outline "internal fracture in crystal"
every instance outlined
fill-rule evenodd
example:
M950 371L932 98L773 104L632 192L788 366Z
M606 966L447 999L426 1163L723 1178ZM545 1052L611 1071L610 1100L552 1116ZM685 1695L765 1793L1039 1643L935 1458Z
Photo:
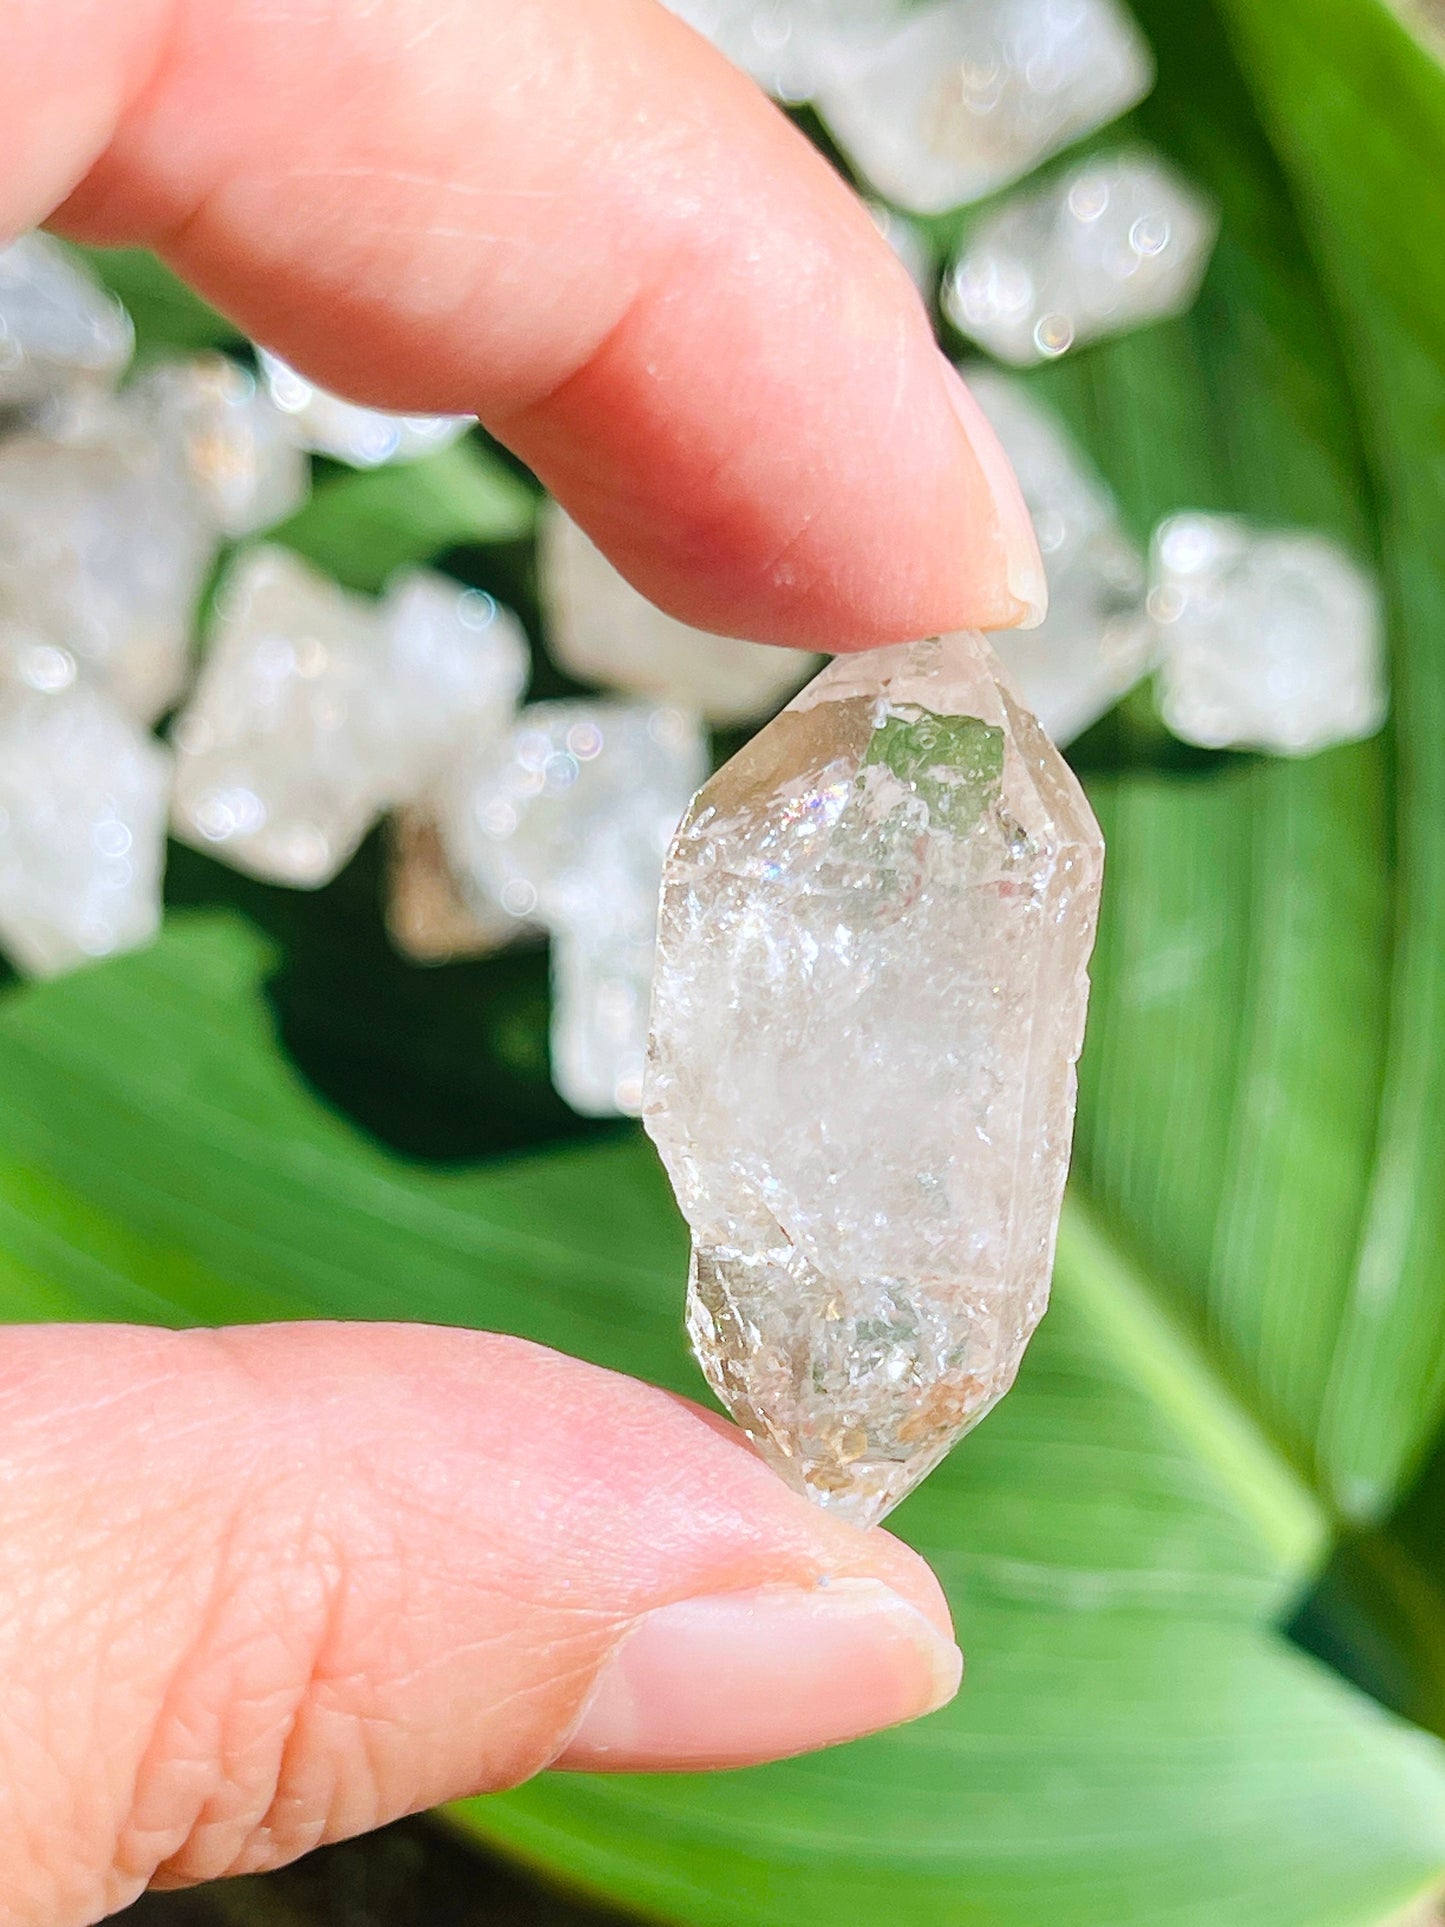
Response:
M1037 189L1020 192L980 221L943 286L943 307L955 326L1001 360L1021 366L1056 358L1079 343L1125 331L1186 310L1197 296L1219 223L1214 206L1159 159L1138 149L1093 158Z
M1112 496L1056 419L1018 380L977 363L962 370L1010 459L1032 518L1048 580L1049 606L1043 622L1032 630L999 632L991 643L1027 705L1056 744L1068 744L1101 716L1148 670L1155 636L1146 610L1144 558L1123 531Z
M166 751L101 688L80 680L70 659L42 666L34 660L35 645L0 636L0 948L27 975L44 977L149 942L159 928L170 759Z
M219 593L209 649L193 695L172 731L178 756L173 815L178 835L252 874L299 887L316 887L333 877L382 810L414 799L433 774L469 742L503 730L526 672L526 647L514 620L487 598L427 575L403 577L379 605L348 593L282 548L260 547L241 554Z
M701 632L664 613L635 590L556 503L547 505L539 532L539 572L550 650L558 664L578 679L692 709L719 724L751 721L769 713L798 686L818 661L795 651Z
M1382 612L1375 583L1340 546L1322 535L1299 531L1257 529L1237 517L1191 513L1172 516L1156 530L1151 557L1150 607L1160 639L1160 702L1166 725L1183 740L1207 747L1249 748L1301 756L1374 734L1384 722L1388 705Z
M1146 94L1155 76L1147 41L1117 0L937 0L936 4L900 11L890 30L843 47L818 95L818 108L839 145L873 186L899 205L920 213L936 213L984 197L1031 171L1044 158L1118 117Z
M1076 780L1030 716L1018 707L983 637L963 634L836 659L695 798L666 859L644 1112L693 1235L688 1327L708 1382L779 1472L801 1492L863 1524L879 1519L1006 1391L1046 1302L1070 1139L1102 858L1101 836Z
M0 249L0 409L30 409L78 385L111 386L129 360L133 346L132 324L118 301L90 274L73 252L41 232L32 232Z
M369 408L345 400L309 381L277 356L262 348L257 354L271 401L291 422L302 447L359 468L372 468L394 461L412 460L450 445L474 423L472 417L403 415Z
M670 706L618 701L562 701L535 704L522 711L508 739L458 764L434 796L444 849L463 885L518 919L541 923L554 939L553 1076L559 1092L586 1114L636 1113L647 1030L646 984L655 940L657 891L668 840L706 770L706 742L698 718Z

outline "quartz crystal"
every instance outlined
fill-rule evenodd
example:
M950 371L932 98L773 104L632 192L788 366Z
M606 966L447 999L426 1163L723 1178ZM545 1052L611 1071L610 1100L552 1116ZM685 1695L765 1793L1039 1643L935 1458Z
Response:
M894 252L916 287L927 299L931 299L935 278L935 256L927 236L921 227L879 201L869 201L865 204L875 226Z
M1033 169L1042 159L1117 117L1143 97L1153 82L1153 64L1144 36L1116 0L939 0L936 4L905 11L890 31L845 49L818 95L818 109L840 146L867 179L893 202L917 212L936 213L984 197Z
M75 255L43 233L33 232L0 249L0 409L31 408L76 385L113 383L130 358L133 346L132 326L120 303L89 274Z
M197 601L215 552L216 532L187 476L130 411L112 400L85 411L71 439L59 440L28 431L0 441L0 617L72 656L85 674L99 679L138 720L151 722L177 699L188 673L191 633Z
M262 349L257 352L270 399L291 421L302 447L359 468L372 468L391 462L412 460L446 447L473 425L473 417L403 415L376 410L344 400L309 381L274 354Z
M225 355L209 354L182 361L169 361L149 367L127 390L126 402L172 460L189 477L217 531L232 539L241 538L283 521L303 505L310 490L309 465L292 432L289 421L258 386L253 374Z
M550 650L558 664L575 677L631 693L658 698L698 712L718 723L748 722L769 713L797 687L817 661L792 650L715 635L695 629L662 612L636 591L556 504L548 504L540 529L539 570Z
M1159 526L1153 544L1149 606L1158 626L1161 650L1161 705L1168 728L1185 741L1208 747L1240 747L1298 756L1371 735L1385 721L1387 698L1381 606L1374 583L1335 542L1309 532L1257 530L1235 517L1190 513L1173 516Z
M170 758L165 750L100 688L77 678L73 661L51 646L6 637L0 689L0 945L20 971L44 977L150 941L159 927Z
M710 1385L785 1479L818 1502L866 1525L894 1506L1007 1391L1047 1297L1070 1135L1102 859L1101 836L1075 778L1012 693L983 637L961 634L836 659L697 796L666 859L644 1112L693 1234L688 1329Z
M665 0L671 10L711 41L724 55L782 101L797 103L808 99L833 71L843 47L855 36L877 30L899 11L899 0Z
M1093 158L1040 188L1015 196L978 223L944 286L943 305L952 323L998 358L1020 366L1057 357L1078 343L1127 330L1187 310L1196 296L1218 228L1214 206L1155 157L1136 150Z
M347 593L282 548L259 547L240 556L218 595L211 643L191 701L173 730L178 759L174 806L177 834L253 874L299 887L317 887L334 875L384 808L413 798L440 767L473 740L484 741L504 727L525 673L525 645L514 622L489 599L436 578L403 578L380 605Z
M476 888L465 896L447 858L435 818L423 804L398 810L388 824L386 922L395 947L414 963L438 964L487 956L536 928L512 916Z
M547 929L554 939L553 1072L558 1091L577 1109L592 1115L637 1111L647 1028L647 986L655 940L657 895L667 843L706 768L706 744L698 719L672 707L613 701L562 701L536 704L521 712L509 739L455 767L436 795L438 817L449 862L471 892Z
M1053 416L1033 398L1020 380L976 364L962 371L1009 457L1031 514L1047 574L1050 606L1042 623L1032 630L1000 632L990 640L1026 705L1056 744L1068 744L1108 710L1148 670L1154 635L1146 610L1144 558L1123 532L1112 497Z

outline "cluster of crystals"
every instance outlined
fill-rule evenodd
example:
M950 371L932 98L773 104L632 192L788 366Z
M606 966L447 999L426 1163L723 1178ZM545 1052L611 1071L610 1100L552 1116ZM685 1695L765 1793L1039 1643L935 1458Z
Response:
M638 593L560 508L550 503L540 527L538 565L551 654L576 679L658 699L692 710L717 723L751 722L773 711L805 678L817 662L794 651L701 632L667 615Z
M329 397L262 352L263 380L220 353L150 364L121 388L134 343L129 317L68 248L37 232L0 249L0 741L0 943L21 969L45 975L144 941L157 926L173 757L148 732L184 695L192 670L192 634L199 597L224 543L250 537L294 514L310 491L310 450L365 466L439 447L467 425L454 419L394 417ZM380 617L272 550L242 563L222 600L216 653L177 732L175 821L256 873L311 883L330 871L383 802L408 794L485 706L469 647L485 597L470 601L437 577L398 584ZM369 758L369 775L358 780L351 758Z
M540 702L521 711L510 731L460 758L430 795L442 849L476 914L542 926L553 940L552 1075L572 1108L589 1115L635 1114L640 1107L661 868L668 841L707 768L705 736L698 718L674 707L640 702L595 700Z
M1168 726L1180 739L1206 747L1241 747L1297 756L1374 734L1384 722L1388 704L1382 614L1375 584L1337 544L1312 532L1259 530L1232 516L1189 513L1172 516L1157 528L1152 545L1149 605L1159 636L1161 710Z
M974 364L963 371L1014 467L1032 517L1049 580L1049 609L1039 628L998 633L993 645L1015 688L1056 744L1071 743L1157 664L1163 720L1178 738L1198 745L1305 754L1374 733L1386 712L1384 645L1378 595L1368 576L1335 543L1314 532L1260 530L1235 517L1186 513L1160 523L1150 546L1149 565L1125 533L1110 493L1054 418L1017 378Z
M1075 346L1184 311L1195 298L1217 233L1217 214L1212 205L1170 168L1142 150L1092 158L1041 187L1008 200L976 225L944 284L943 305L954 326L1003 361L1019 366L1059 357Z
M1055 743L1068 744L1101 716L1149 669L1154 640L1147 612L1144 558L1123 530L1113 498L1052 415L1038 404L1019 380L976 364L963 371L1011 462L1032 517L1048 580L1049 606L1043 622L1033 630L1002 632L993 639L996 651L1027 705Z
M843 150L878 191L903 208L934 214L981 199L1026 174L1045 158L1123 114L1148 92L1155 74L1149 48L1133 21L1115 0L935 0L935 4L904 10L880 33L844 37L817 97L818 109Z
M965 634L837 658L695 798L666 860L644 1113L693 1234L688 1328L708 1382L782 1475L803 1493L865 1525L893 1507L1006 1391L1045 1305L1066 1168L1102 857L1101 838L1076 779L1012 693L983 637Z

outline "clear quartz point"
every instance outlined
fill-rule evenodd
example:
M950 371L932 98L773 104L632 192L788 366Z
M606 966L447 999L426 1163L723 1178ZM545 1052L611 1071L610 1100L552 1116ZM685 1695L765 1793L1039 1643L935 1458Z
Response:
M956 327L1004 362L1022 366L1057 358L1083 342L1120 333L1185 311L1195 299L1217 234L1218 212L1205 197L1152 154L1135 149L1094 157L1037 188L1020 192L981 219L943 286L943 308Z
M753 721L773 711L818 662L795 651L701 632L664 613L636 591L557 504L548 504L540 529L539 568L550 650L558 664L579 680L680 705L719 723Z
M976 363L961 370L1010 459L1032 518L1048 580L1049 602L1044 620L1034 629L1000 632L990 641L1026 704L1055 743L1067 745L1104 714L1149 669L1154 647L1154 631L1147 612L1144 558L1124 532L1111 494L1049 410L1035 400L1023 381Z
M1188 512L1168 518L1156 531L1151 556L1150 610L1158 626L1161 655L1160 694L1163 719L1176 737L1204 747L1258 749L1286 755L1304 755L1373 734L1383 725L1388 705L1382 608L1374 581L1334 541L1312 532L1256 529L1241 518Z
M395 461L414 460L452 444L473 425L474 417L406 415L373 409L342 399L307 379L273 353L258 348L258 358L269 397L290 423L302 447L358 468L373 468Z
M32 232L0 249L0 409L31 409L78 385L108 386L116 380L129 360L133 347L133 328L121 304L89 273L76 255L44 233Z
M1148 44L1128 13L1114 0L938 0L937 4L903 10L891 30L844 47L818 93L817 108L839 144L875 188L903 208L935 214L980 199L1026 174L1046 157L1121 115L1147 93L1155 75Z
M1101 835L1074 776L1011 692L982 636L959 634L836 659L700 791L675 838L665 868L643 1113L693 1233L688 1329L709 1384L786 1480L819 1503L865 1525L887 1513L1006 1392L1046 1302L1070 1139L1102 859Z
M164 748L101 688L78 678L73 660L54 648L7 634L0 638L0 947L25 974L44 978L150 941L160 926L170 758Z

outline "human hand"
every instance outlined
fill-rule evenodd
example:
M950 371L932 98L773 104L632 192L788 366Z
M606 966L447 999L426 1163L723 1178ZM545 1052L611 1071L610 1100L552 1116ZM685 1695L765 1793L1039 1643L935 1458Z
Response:
M906 1547L833 1521L782 1487L729 1426L667 1395L507 1338L413 1327L299 1326L218 1333L27 1327L0 1336L0 1918L51 1927L97 1918L143 1889L262 1867L444 1798L511 1784L544 1766L657 1768L731 1766L819 1746L928 1711L956 1689L959 1662L938 1584ZM476 414L526 461L640 587L683 618L711 629L830 650L1021 619L1042 594L1029 520L991 433L936 349L913 289L854 198L756 90L652 0L13 0L0 11L0 234L45 220L79 239L149 244L245 328L326 384L381 407Z

